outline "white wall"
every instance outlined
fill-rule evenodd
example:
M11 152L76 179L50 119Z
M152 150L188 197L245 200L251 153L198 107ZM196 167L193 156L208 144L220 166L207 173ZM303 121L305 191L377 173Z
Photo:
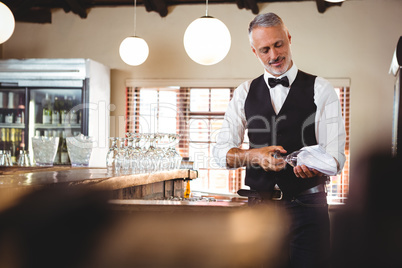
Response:
M118 53L120 43L126 37L133 34L133 7L91 9L87 19L81 19L76 15L59 10L53 11L52 24L17 23L13 36L2 45L2 58L91 58L112 68L112 102L117 107L111 114L117 118L125 114L125 79L132 79L247 79L255 77L262 73L262 68L250 50L247 35L247 26L254 16L249 10L239 10L235 4L209 5L209 14L223 21L228 27L232 36L232 47L227 57L221 62L212 66L202 66L195 63L186 55L182 41L186 28L193 20L205 14L205 5L194 5L175 7L170 7L168 17L162 18L155 12L147 13L143 6L137 7L137 35L145 39L150 47L150 56L142 66L133 67L123 64ZM394 77L388 74L391 59L397 42L402 33L402 0L348 0L340 7L331 7L323 14L318 13L315 1L260 4L260 13L273 11L283 18L292 35L292 49L295 62L300 69L327 78L351 78L351 146L352 166L358 158L369 150L380 148L391 151L391 143L393 88ZM115 129L110 130L112 135L122 135L123 124L116 120Z

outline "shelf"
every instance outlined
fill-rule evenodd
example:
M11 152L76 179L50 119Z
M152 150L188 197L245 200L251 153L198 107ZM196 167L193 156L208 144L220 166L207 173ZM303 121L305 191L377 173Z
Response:
M23 129L25 128L25 124L11 123L0 123L0 127L3 128L19 128Z
M16 107L12 108L4 107L0 107L0 110L25 110L25 107Z
M66 124L36 124L34 125L35 129L63 129L68 128L79 129L81 128L81 124L72 124L74 125Z

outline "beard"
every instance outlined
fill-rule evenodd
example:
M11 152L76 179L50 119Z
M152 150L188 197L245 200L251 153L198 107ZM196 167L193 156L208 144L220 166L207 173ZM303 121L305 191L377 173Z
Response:
M287 57L283 56L279 56L275 59L268 62L269 63L264 63L260 58L260 61L266 70L270 73L275 76L279 76L283 74L289 70L292 65L291 56L290 52ZM281 65L277 67L271 65L282 61L282 65Z

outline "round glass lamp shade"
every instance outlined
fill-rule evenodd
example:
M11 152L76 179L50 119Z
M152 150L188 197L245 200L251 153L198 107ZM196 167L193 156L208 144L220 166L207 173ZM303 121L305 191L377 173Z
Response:
M225 58L230 49L231 43L231 38L229 30L223 22L218 19L208 16L204 16L193 21L187 28L184 35L184 46L187 53L190 58L197 63L204 65L212 65L219 62Z
M4 4L0 1L0 44L3 43L9 39L13 33L15 26L15 20L13 14L9 8Z
M119 51L121 59L128 65L137 66L145 62L149 54L149 48L145 40L139 37L135 36L131 36L124 39L120 45Z

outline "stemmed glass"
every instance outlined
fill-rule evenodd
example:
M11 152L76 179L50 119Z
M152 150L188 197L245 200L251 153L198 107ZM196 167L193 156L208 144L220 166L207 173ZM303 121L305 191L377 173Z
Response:
M143 162L144 158L144 154L142 149L140 145L140 143L143 138L144 137L140 134L137 133L133 134L134 142L134 146L131 158L132 173L136 174L145 172L144 164Z
M127 138L121 138L120 141L119 149L118 151L116 164L115 169L116 174L124 173L125 171L123 165L125 164L124 161L125 156L127 148L125 146Z
M274 157L278 159L282 159L287 162L287 163L293 167L297 166L297 157L301 150L297 150L299 151L295 151L287 155L281 155L279 151L276 151L274 155Z
M152 133L144 135L147 137L150 144L149 147L145 153L145 157L147 161L147 167L146 165L147 171L148 173L154 172L159 170L159 158L155 143L156 143L157 135Z
M110 137L111 146L109 148L106 158L106 162L107 170L108 174L113 174L116 170L116 163L119 150L118 146L119 138L114 137Z
M130 136L128 138L124 138L124 146L122 154L123 154L122 165L122 173L125 174L130 174L132 171L131 163L131 159L133 151L133 139L132 139L130 134L126 136Z
M0 166L12 166L13 164L11 160L11 154L9 150L0 150Z

